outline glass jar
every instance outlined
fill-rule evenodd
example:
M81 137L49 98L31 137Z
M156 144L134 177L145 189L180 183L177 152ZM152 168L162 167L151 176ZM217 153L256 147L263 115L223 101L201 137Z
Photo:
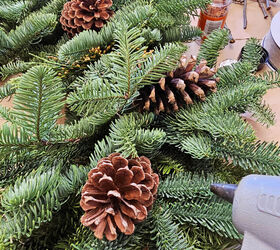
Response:
M198 27L200 27L204 34L203 39L215 29L222 28L224 27L229 8L229 4L230 5L232 1L230 0L214 0L211 4L210 3L206 9L201 11L200 16L198 23Z

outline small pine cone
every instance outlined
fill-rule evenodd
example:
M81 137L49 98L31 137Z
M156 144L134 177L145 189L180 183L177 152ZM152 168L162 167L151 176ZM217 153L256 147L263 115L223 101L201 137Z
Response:
M85 213L81 219L82 224L89 227L93 231L95 236L99 239L103 239L103 233L109 241L117 239L117 227L123 234L130 235L133 233L135 228L134 223L142 221L146 219L149 210L150 210L155 199L159 182L159 178L157 174L153 173L150 160L143 156L139 158L128 159L124 158L118 153L114 153L102 159L97 163L97 167L91 170L88 175L88 180L82 190L82 196L80 204Z
M144 110L153 112L157 114L161 112L167 112L176 111L183 105L193 104L194 99L204 101L206 98L206 91L217 92L217 83L219 79L214 77L216 70L208 67L206 60L201 60L199 64L196 67L196 58L192 56L189 60L183 55L180 60L180 65L175 71L169 72L165 78L161 78L158 83L148 86L143 87L140 91L140 95L134 104L138 106L141 113Z
M62 11L60 19L60 23L62 24L62 28L67 32L69 37L71 38L77 34L84 30L95 29L93 30L99 31L110 17L113 15L113 11L108 9L112 6L112 0L74 0L65 3Z

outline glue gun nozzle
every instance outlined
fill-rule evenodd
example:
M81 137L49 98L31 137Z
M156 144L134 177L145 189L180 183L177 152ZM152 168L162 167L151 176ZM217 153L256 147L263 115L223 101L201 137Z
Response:
M223 184L213 183L215 184L211 184L210 189L213 193L227 201L231 203L233 203L235 190L237 189L237 185L233 184Z

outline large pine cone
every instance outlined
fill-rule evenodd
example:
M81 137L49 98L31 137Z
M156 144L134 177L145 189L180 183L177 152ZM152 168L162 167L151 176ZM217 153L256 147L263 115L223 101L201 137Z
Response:
M139 158L127 159L123 158L119 153L114 153L102 159L98 162L97 167L91 170L88 175L88 180L82 190L82 196L80 204L85 213L81 219L82 224L89 227L97 238L102 239L104 233L108 240L115 240L117 236L117 228L126 235L133 234L135 227L133 223L143 221L147 216L148 212L151 208L155 198L159 182L159 178L157 174L153 173L149 159L143 156Z
M196 67L196 58L192 56L188 61L187 56L181 56L180 65L175 71L168 73L165 78L161 78L157 84L146 86L140 89L140 97L136 100L135 105L139 107L139 111L141 112L145 110L153 112L157 114L161 112L166 112L177 111L182 106L186 104L192 104L195 99L203 101L206 99L206 91L216 92L218 79L213 77L217 71L214 68L212 69L207 66L207 61L202 59Z
M84 30L95 29L93 30L99 31L110 17L112 16L114 12L108 9L112 6L112 0L72 0L72 1L65 3L62 12L60 19L61 24L63 29L67 32L69 37L73 37L75 34L79 33Z

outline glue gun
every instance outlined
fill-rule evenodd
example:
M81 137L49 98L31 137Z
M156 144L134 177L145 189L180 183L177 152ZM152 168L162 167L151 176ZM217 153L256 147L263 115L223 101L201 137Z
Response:
M210 188L213 193L230 202L233 203L232 216L233 224L240 233L244 235L242 250L280 250L280 177L274 176L250 175L245 177L244 177L238 185L230 184L212 184Z

